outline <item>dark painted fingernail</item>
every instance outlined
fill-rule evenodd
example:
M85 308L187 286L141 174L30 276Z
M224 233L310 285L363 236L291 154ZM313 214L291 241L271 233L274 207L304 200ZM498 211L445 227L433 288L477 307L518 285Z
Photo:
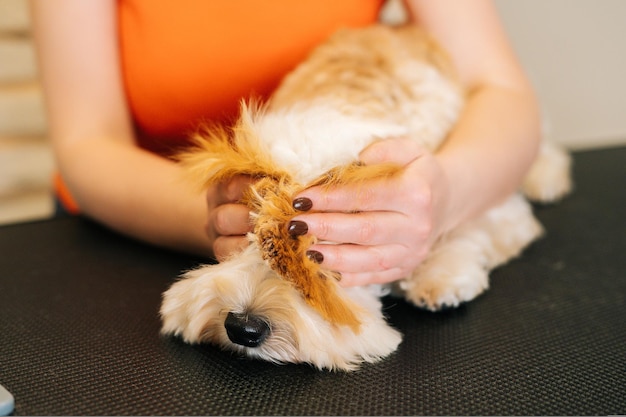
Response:
M292 204L293 208L299 211L307 211L311 209L313 204L311 200L307 198L303 197L301 197L295 199Z
M307 258L314 262L318 264L320 264L323 262L324 258L323 254L317 251L316 251L311 250L306 252L306 254Z
M290 236L295 237L301 236L306 234L308 231L308 226L305 222L296 220L294 220L289 223L288 228L288 232Z

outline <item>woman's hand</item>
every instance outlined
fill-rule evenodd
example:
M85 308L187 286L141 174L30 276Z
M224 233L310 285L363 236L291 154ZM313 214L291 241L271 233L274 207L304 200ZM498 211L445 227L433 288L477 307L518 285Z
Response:
M245 236L247 232L251 231L251 225L249 216L250 212L246 206L238 203L244 191L250 184L252 180L244 176L237 176L226 182L218 185L207 192L207 202L209 213L205 229L212 243L214 257L219 261L222 261L232 254L241 250L247 246L248 242Z
M342 274L342 285L347 286L389 282L406 276L412 272L426 256L435 240L446 230L446 203L449 186L446 178L436 158L412 140L401 138L378 142L365 149L360 156L362 162L369 165L386 162L392 162L403 167L401 173L391 178L375 180L356 186L343 186L324 191L321 186L308 189L297 196L295 206L316 211L296 216L290 226L293 235L309 233L320 240L338 244L317 244L310 247L308 255L326 268Z

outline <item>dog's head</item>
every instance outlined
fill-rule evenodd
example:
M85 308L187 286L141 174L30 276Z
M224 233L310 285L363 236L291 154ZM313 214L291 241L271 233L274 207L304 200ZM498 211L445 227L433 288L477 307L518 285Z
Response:
M358 317L361 323L358 332L346 325L338 325L328 321L305 301L301 293L289 282L280 277L262 261L257 247L253 244L242 253L220 264L207 266L188 272L183 280L178 281L165 293L161 313L163 320L163 332L181 335L187 342L196 343L208 342L250 357L278 363L309 363L321 369L353 369L363 362L373 362L393 352L401 340L400 334L386 323L381 312L381 304L377 294L368 288L338 289L338 295L351 303L359 306Z

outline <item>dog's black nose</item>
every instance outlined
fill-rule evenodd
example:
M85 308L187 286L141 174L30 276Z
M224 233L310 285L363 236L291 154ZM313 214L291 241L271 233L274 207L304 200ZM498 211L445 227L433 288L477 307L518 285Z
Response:
M249 347L257 347L265 340L270 333L270 328L267 322L260 318L251 315L238 313L229 312L225 320L224 324L228 337L233 343Z

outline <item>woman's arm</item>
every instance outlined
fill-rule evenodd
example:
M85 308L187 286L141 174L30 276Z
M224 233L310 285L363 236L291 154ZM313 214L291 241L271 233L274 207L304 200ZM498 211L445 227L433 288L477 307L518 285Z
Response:
M219 206L236 199L240 188L237 184L215 188L209 192L209 214L205 195L196 191L182 179L179 167L175 163L139 149L136 145L121 77L117 35L116 0L32 0L31 5L42 78L48 111L49 131L60 171L84 214L118 231L153 244L208 256L221 251L218 241L221 234L240 234L246 231L231 230L242 225L241 220L220 225L217 218L232 218L223 214L234 211L236 219L247 218L247 211L236 205Z
M453 1L406 0L414 21L430 32L449 53L455 64L462 82L469 94L467 106L461 119L444 145L436 154L453 188L448 208L452 226L477 215L501 200L517 189L536 155L541 137L539 110L533 90L510 45L494 6L490 0Z
M360 193L347 187L325 192L319 188L312 188L297 196L310 199L314 210L329 211L323 214L304 214L294 219L306 223L309 232L324 240L346 243L338 245L314 245L312 258L322 260L325 267L342 273L344 285L355 285L394 280L407 275L427 256L430 247L439 236L457 225L474 217L501 201L519 186L536 153L540 139L538 110L533 92L510 47L493 6L488 0L413 0L407 2L414 22L429 31L449 53L458 70L461 81L469 94L466 107L457 125L442 147L433 156L409 140L399 139L378 142L362 152L361 158L367 165L391 160L406 167L401 177L385 181L375 181L368 185L370 192ZM356 214L347 214L351 210L362 210Z

